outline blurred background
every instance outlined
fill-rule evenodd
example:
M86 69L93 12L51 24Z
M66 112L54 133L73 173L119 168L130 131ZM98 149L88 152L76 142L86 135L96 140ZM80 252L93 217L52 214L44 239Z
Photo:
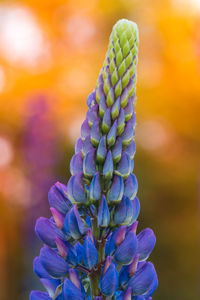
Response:
M159 287L154 296L154 300L200 300L199 236L200 202L200 161L199 157L200 143L200 0L84 0L45 0L41 1L27 0L17 1L0 1L0 188L0 300L26 300L31 289L41 289L40 283L32 271L32 260L39 252L41 245L34 232L35 219L39 216L50 216L47 197L48 188L57 180L66 183L69 177L69 163L74 150L74 143L80 132L80 126L87 110L86 101L87 96L94 88L106 52L109 35L115 22L120 18L127 18L138 23L140 36L137 94L137 122L135 170L139 183L139 197L141 202L140 229L151 226L157 235L157 244L151 258L155 265L159 276Z

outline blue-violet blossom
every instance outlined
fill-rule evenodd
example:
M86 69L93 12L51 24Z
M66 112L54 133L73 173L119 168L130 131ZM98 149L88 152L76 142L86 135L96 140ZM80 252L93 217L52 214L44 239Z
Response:
M147 228L137 234L138 217L140 209L140 204L136 195L138 187L137 179L133 173L135 148L135 130L136 120L134 111L136 100L136 69L138 57L138 33L137 24L124 19L116 23L111 34L105 61L99 76L95 90L88 96L87 103L89 108L81 129L81 137L76 141L75 152L70 164L71 177L66 185L58 182L50 188L48 197L52 215L51 219L39 218L36 223L35 231L44 244L39 255L34 261L34 270L47 292L31 291L30 300L60 300L65 299L82 300L86 299L149 300L156 288L158 283L156 272L152 263L147 260L154 247L156 240L153 231Z

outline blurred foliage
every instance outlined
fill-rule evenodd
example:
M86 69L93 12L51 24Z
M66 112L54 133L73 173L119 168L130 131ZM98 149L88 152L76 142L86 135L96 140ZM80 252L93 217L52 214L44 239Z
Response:
M19 0L17 1L0 1L0 118L0 264L0 300L15 299L27 299L30 290L39 287L35 276L32 272L32 258L37 255L40 244L34 233L34 224L37 217L42 214L49 217L47 194L50 185L57 180L66 182L69 177L69 162L73 152L74 143L80 132L80 126L86 112L86 97L93 89L102 64L112 26L120 18L128 18L138 23L140 34L140 45L138 70L137 109L137 152L135 162L135 170L139 183L139 195L141 203L140 229L149 226L153 228L157 237L157 246L151 258L157 267L159 279L159 287L154 296L154 300L199 299L199 239L200 197L198 191L200 131L199 113L200 107L200 5L198 0L143 0L92 0L55 0L47 1ZM41 96L44 102L40 109L35 105L41 101Z

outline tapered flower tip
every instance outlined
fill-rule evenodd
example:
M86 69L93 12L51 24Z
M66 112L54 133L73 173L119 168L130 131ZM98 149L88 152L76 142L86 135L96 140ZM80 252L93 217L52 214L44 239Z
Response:
M114 257L115 261L121 264L125 264L126 265L130 264L133 260L136 254L137 248L137 240L136 235L132 232L128 232L125 238L121 244L120 244L115 253Z
M137 235L138 245L137 252L140 256L140 261L145 260L148 258L152 251L154 247L156 242L156 238L153 231L149 228L146 228Z
M96 172L96 151L93 149L89 151L84 158L83 163L83 171L85 176L90 177L94 176L94 175Z
M76 141L75 148L75 152L76 154L80 152L82 150L83 142L81 138L80 138Z
M76 286L72 281L67 278L66 278L64 282L64 288L63 286L64 295L64 299L68 300L69 299L73 299L73 298L77 300L84 300L85 298L85 296L80 289L76 287Z
M66 237L62 231L58 229L54 223L46 218L42 217L40 217L36 222L35 230L40 240L50 247L56 247L55 238L58 237L63 240L67 239L66 238Z
M89 108L93 107L96 103L96 91L94 91L88 95L87 100L87 104Z
M107 256L105 262L103 266L102 273L102 275L104 275L108 269L111 264L112 264L113 260L112 261L112 256Z
M78 205L74 205L72 209L68 212L65 218L64 226L63 230L68 234L72 236L73 239L78 239L83 236L86 232L86 227L78 211L77 206Z
M73 156L70 163L70 171L72 175L74 175L79 172L82 172L83 170L83 160L81 152L78 153L73 155Z
M135 274L130 280L128 284L132 289L134 295L143 295L147 294L150 289L157 281L157 277L155 269L152 263L148 262L142 265Z
M123 150L131 157L129 158L133 159L136 151L136 145L134 140L133 140L130 145L129 145Z
M88 269L89 267L90 271L93 267L93 266L97 264L98 260L98 253L96 248L89 234L86 235L85 240L83 246L83 259L84 263Z
M90 201L94 202L100 200L101 196L101 188L100 177L100 173L98 172L93 176L90 186L89 191L89 195Z
M128 39L132 38L133 39L132 43L136 43L137 46L139 41L139 36L137 24L135 22L125 19L120 19L114 26L112 31L110 39L114 38L117 32L120 38L121 36L120 45L124 46L124 43L125 45L128 37ZM124 50L125 52L125 49Z
M130 175L132 167L130 156L124 151L122 151L122 155L120 160L115 171L115 173L123 177L123 178L127 178Z
M84 173L80 172L75 175L72 176L69 180L67 186L67 190L69 198L73 203L86 203L87 201L87 196L84 188L83 181L83 174Z
M110 147L114 145L116 140L117 130L117 120L115 120L115 121L110 129L110 130L107 136L107 145Z
M126 179L124 183L124 195L130 199L131 200L133 200L135 197L137 193L138 187L138 183L135 175L134 174L130 174Z
M139 260L139 256L137 253L136 255L131 263L131 264L124 266L122 268L119 275L119 280L120 286L125 287L132 276L136 273Z
M97 156L96 154L97 160L101 163L103 163L105 160L107 152L106 143L106 135L104 135L100 140L97 151Z
M118 137L114 146L113 145L112 154L114 163L116 163L120 161L122 152L122 142L120 137Z
M84 141L87 136L89 135L91 130L88 122L88 119L86 118L83 123L81 127L81 137L83 141Z
M106 249L105 247L106 255L112 255L116 249L123 241L125 237L126 233L127 227L123 225L123 226L120 227L116 229L115 230L111 235L108 240L106 244Z
M107 203L106 198L103 194L101 201L98 211L97 222L98 220L98 226L101 227L107 227L109 224L110 220L110 216L109 209Z
M59 285L60 285L61 281L59 280L53 279L41 278L40 280L43 285L47 291L50 297L53 298L56 290Z
M114 175L112 184L107 196L109 202L112 203L120 202L123 196L124 190L124 182L122 177L117 175Z
M130 202L132 203L133 211L132 217L130 223L131 223L135 222L139 215L140 209L140 203L138 198L136 197Z
M114 216L114 222L115 224L128 225L131 223L132 217L134 212L133 209L132 201L127 197L123 197L120 203L117 205Z
M113 175L113 162L111 150L110 150L107 155L106 158L103 168L103 174L106 179L111 179Z
M84 157L85 157L88 152L92 150L94 150L94 148L91 142L91 138L89 134L84 141L83 144L81 152Z
M33 262L33 270L36 275L41 278L50 278L49 274L46 270L41 263L41 262L39 257L36 257Z
M69 267L67 262L54 250L50 248L46 247L43 247L40 252L40 260L43 266L52 277L56 278L60 278L67 275Z
M100 283L100 288L101 292L103 295L111 297L114 294L118 287L118 273L117 271L114 263L111 263L111 264L108 268L106 272L101 276Z
M60 229L62 229L64 225L64 221L65 215L57 210L53 207L51 207L50 210L52 214L52 215L57 227Z
M138 225L138 221L136 221L128 227L127 232L131 231L135 233L136 234L137 229Z
M50 295L49 297L48 293L44 292L46 293L39 291L32 291L30 295L30 296L29 300L51 300Z
M71 207L72 205L67 195L67 187L59 182L57 182L57 183L53 185L49 191L48 196L50 206L53 207L59 211L63 213L67 213L67 212Z

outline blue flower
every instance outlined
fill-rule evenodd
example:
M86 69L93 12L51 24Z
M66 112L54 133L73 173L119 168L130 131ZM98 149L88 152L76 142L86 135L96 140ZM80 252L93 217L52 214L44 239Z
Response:
M33 268L47 292L31 291L30 300L64 300L68 299L83 300L101 300L106 297L118 300L150 300L158 284L157 276L153 264L147 261L155 245L156 239L152 230L147 228L137 234L138 218L140 210L140 203L137 197L138 183L133 171L136 146L135 141L135 133L136 119L135 114L136 92L136 73L138 46L138 31L135 23L123 19L116 23L111 34L107 54L94 91L87 97L88 110L84 121L81 127L81 135L75 146L75 153L72 157L70 164L71 177L65 186L58 182L51 187L48 196L52 217L48 219L42 217L37 220L35 230L39 238L44 244L40 252L40 256L35 258Z

